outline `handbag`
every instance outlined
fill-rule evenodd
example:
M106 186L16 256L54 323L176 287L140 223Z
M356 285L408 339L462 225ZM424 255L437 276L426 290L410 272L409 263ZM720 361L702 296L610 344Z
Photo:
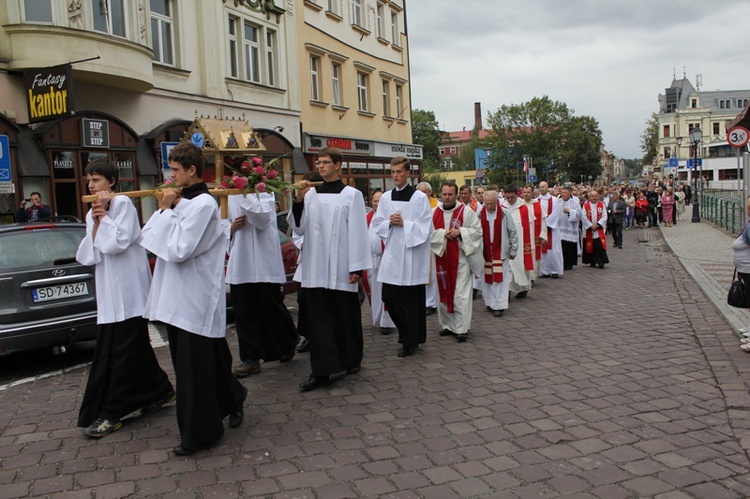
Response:
M730 286L727 298L727 303L729 306L748 309L748 302L743 283L741 280L737 279L737 269L735 268L733 276L733 281Z

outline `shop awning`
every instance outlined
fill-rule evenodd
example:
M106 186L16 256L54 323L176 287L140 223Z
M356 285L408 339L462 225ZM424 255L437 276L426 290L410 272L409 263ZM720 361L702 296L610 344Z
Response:
M51 176L50 166L44 153L40 143L34 135L33 131L29 129L20 129L17 136L18 156L18 171L20 176L29 177L47 177Z
M140 176L159 176L161 173L160 169L155 160L153 152L146 139L141 138L138 142L137 147L137 157L138 171Z

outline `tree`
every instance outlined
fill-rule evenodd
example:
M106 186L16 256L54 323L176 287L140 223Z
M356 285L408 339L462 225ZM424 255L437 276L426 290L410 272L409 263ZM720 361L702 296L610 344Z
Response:
M658 122L656 113L652 113L651 118L645 122L646 124L646 128L641 136L641 149L644 154L642 161L643 165L650 165L655 164L655 161L658 156Z
M441 141L441 134L437 120L433 112L419 109L412 110L412 137L413 143L422 145L424 158L423 161L423 169L429 169L438 170L440 162L438 152L438 147Z
M575 117L572 110L565 104L543 96L521 104L504 105L495 113L490 113L489 122L492 132L487 139L486 147L491 149L490 162L493 171L487 173L490 181L520 178L525 178L522 171L517 175L518 165L522 165L525 157L531 157L538 177L545 180L574 180L580 174L598 176L601 172L600 150L602 143L601 133L598 123L594 118L586 116Z

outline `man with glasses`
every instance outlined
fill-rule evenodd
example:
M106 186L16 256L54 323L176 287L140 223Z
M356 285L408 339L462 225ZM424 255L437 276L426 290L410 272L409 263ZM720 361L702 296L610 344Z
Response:
M328 384L330 375L342 372L355 373L360 371L364 345L358 289L358 283L364 271L372 267L367 228L364 199L360 191L343 183L339 177L343 156L337 148L324 148L318 154L317 166L324 184L311 189L308 181L301 181L303 188L297 191L288 219L294 233L305 237L299 275L306 302L306 317L299 317L307 323L310 350L311 374L307 380L299 385L301 391L309 391Z
M430 268L429 257L429 240L432 229L432 212L426 195L408 184L410 168L408 159L404 157L396 157L391 160L391 171L395 186L393 190L384 193L372 222L372 226L375 233L385 245L377 278L382 284L383 300L398 330L402 347L398 354L399 358L412 355L420 344L426 342L426 319L422 308L425 303L425 286L429 279Z

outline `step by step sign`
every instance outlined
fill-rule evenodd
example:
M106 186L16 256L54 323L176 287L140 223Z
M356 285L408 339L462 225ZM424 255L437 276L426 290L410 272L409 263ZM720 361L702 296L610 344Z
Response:
M732 147L737 148L742 148L747 144L750 139L750 132L745 128L741 126L737 126L730 129L727 133L727 141Z
M83 135L83 147L109 148L110 144L109 137L109 131L108 120L86 119L82 119Z
M689 158L687 161L687 167L688 169L692 169L696 168L696 159L694 158ZM702 167L702 158L697 158L697 165L698 167Z

